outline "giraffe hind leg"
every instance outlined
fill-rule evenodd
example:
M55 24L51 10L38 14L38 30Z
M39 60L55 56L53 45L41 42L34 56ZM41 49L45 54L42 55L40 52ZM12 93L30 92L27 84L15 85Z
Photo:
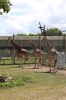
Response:
M55 60L54 65L54 72L56 72L55 69L57 61L58 60Z
M28 68L30 66L29 62L29 58L28 57L24 60L28 61Z
M50 71L51 73L51 64L49 62Z

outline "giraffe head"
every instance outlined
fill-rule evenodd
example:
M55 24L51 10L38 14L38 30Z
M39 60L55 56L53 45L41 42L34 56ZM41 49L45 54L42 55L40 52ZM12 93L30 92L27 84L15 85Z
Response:
M9 37L8 40L9 42L11 39L11 37Z
M47 37L45 35L42 40L47 40Z

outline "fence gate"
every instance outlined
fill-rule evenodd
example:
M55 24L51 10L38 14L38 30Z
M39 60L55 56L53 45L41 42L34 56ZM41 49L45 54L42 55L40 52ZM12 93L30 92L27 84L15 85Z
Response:
M65 52L58 52L58 56L59 54L58 59L58 68L61 69L65 68Z

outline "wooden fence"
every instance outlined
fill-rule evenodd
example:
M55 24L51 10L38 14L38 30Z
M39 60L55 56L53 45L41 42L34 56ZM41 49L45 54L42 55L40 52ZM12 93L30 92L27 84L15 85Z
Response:
M47 41L42 41L43 37L44 36L13 36L15 35L11 36L16 44L17 44L28 50L33 52L31 46L29 42L30 39L34 44L35 45L41 50L45 53L47 53L47 52L46 48L47 49L46 45L47 47L46 42ZM15 58L17 55L15 52L15 50L10 42L8 42L8 37L10 36L0 36L0 59L1 57L4 58L0 61L3 61L0 63L4 64L3 63L5 64L5 60L4 57L9 58L7 57L12 57L14 55ZM66 52L66 36L47 36L47 38L50 44L59 52ZM31 56L33 56L33 53L30 53ZM8 51L9 49L10 53L8 53ZM11 62L12 64L12 59Z
M30 46L29 40L31 40L38 48L39 46L39 49L46 51L45 48L46 50L46 41L42 41L43 36L13 36L15 37L11 36L14 40L15 43L23 47L24 48L29 49L30 51L31 47L31 44ZM47 36L47 38L50 44L59 52L64 51L62 52L66 52L66 36ZM8 40L8 37L10 36L0 36L0 50L7 49L13 50L13 46L12 45Z

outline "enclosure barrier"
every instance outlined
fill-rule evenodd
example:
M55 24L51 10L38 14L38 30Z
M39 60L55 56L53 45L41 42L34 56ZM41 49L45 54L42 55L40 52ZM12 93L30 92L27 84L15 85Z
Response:
M64 69L66 66L65 65L65 61L66 53L64 52L58 52L58 68L60 69Z
M58 61L57 65L59 69L62 69L66 67L65 64L66 66L66 53L64 52L58 52ZM0 60L0 65L13 65L13 61L12 57L1 57ZM49 65L48 58L48 53L43 53L42 58L42 65L47 66ZM29 62L30 64L34 64L35 63L34 60L34 56L32 52L29 57ZM16 56L15 59L15 65L18 65L18 61ZM20 63L22 64L23 62L24 64L24 59L22 57ZM28 60L27 62L25 62L25 64L28 64Z

